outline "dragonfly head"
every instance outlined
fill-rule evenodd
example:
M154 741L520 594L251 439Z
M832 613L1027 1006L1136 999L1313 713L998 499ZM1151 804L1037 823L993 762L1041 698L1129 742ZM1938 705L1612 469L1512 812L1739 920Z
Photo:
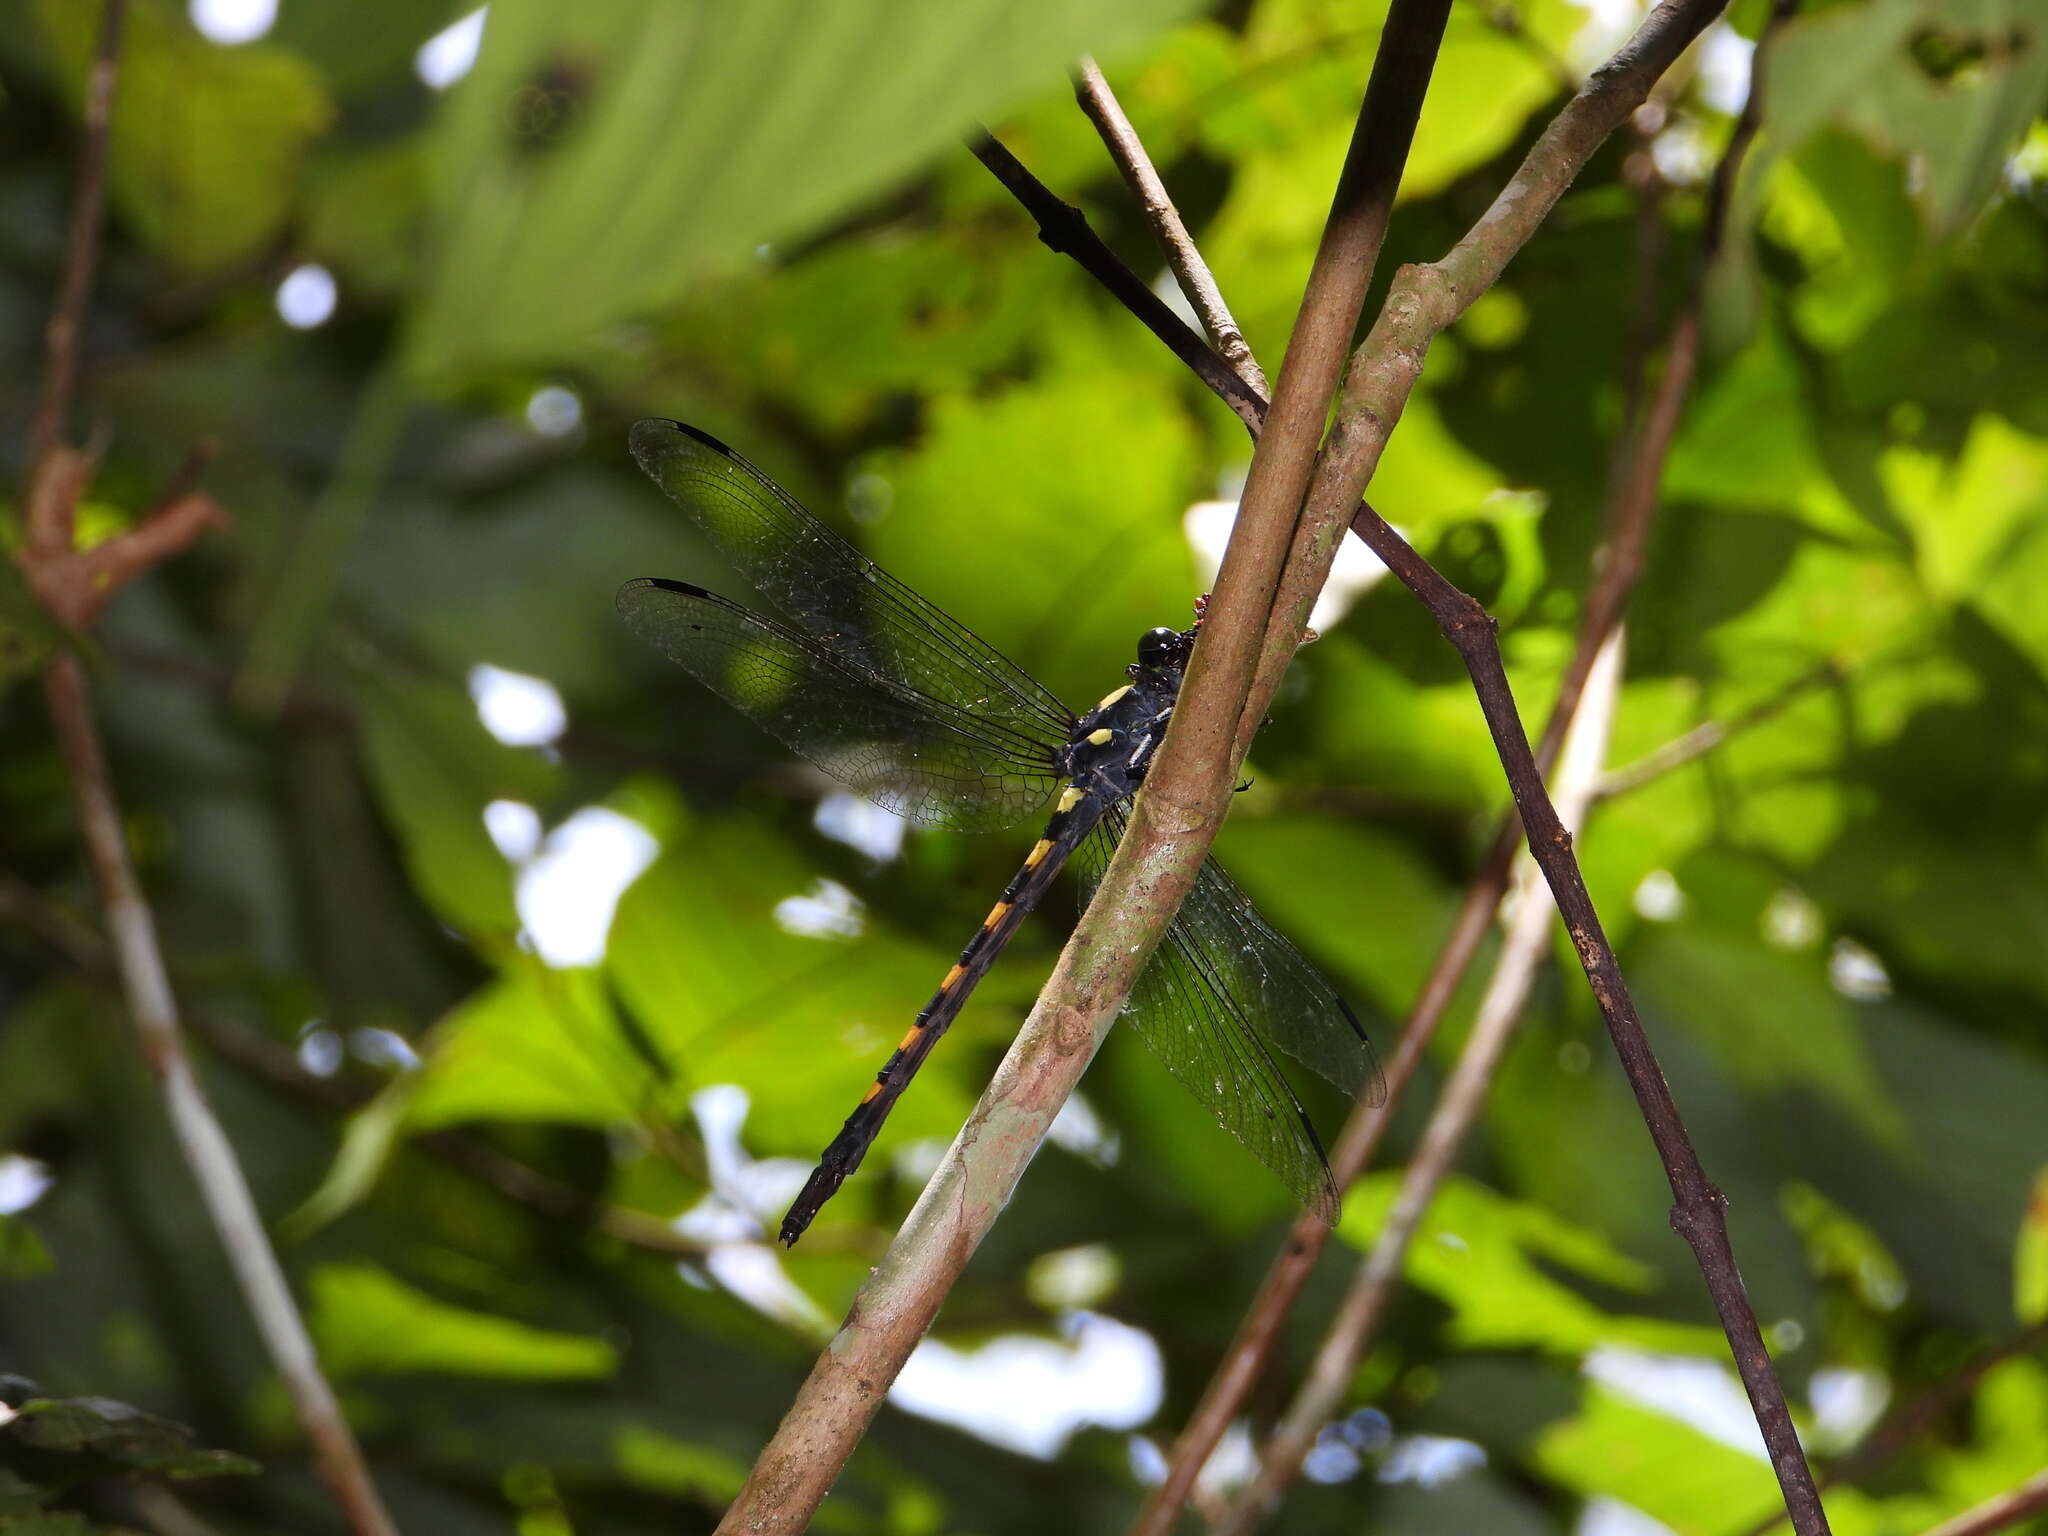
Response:
M1170 669L1176 670L1185 666L1191 646L1191 635L1165 627L1159 627L1146 632L1138 639L1136 671L1151 672Z

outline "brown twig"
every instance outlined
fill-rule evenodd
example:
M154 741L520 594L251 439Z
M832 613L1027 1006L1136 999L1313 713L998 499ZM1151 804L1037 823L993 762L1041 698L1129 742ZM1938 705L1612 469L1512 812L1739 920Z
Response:
M165 1095L167 1115L270 1356L287 1385L312 1448L315 1465L358 1536L390 1536L394 1531L331 1389L324 1377L233 1149L206 1099L184 1047L176 1006L148 905L130 860L119 808L93 716L83 667L69 654L58 654L44 669L45 692L107 924L113 956L143 1052ZM173 495L128 533L86 552L75 550L76 505L91 476L95 456L70 447L61 437L79 380L81 334L102 232L106 164L124 10L123 0L106 0L99 46L88 77L77 193L62 279L46 334L47 356L42 390L30 431L28 520L21 561L27 581L60 621L80 628L94 620L111 590L174 553L224 516L211 500L192 490Z
M126 0L105 0L99 41L85 83L77 188L59 286L45 330L46 364L41 391L29 430L30 484L42 482L45 460L60 444L64 420L76 395L85 316L97 264L106 192L106 169L119 54L126 17ZM38 497L31 493L32 516L24 538L28 548L70 549L74 498L45 502L42 519L33 515Z
M1268 383L1173 201L1136 132L1094 59L1082 58L1077 72L1076 96L1140 204L1182 292L1201 321L1212 345L1260 398L1269 395Z
M1820 1474L1816 1485L1822 1489L1858 1481L1913 1442L1935 1422L1974 1390L1979 1381L1997 1364L2048 1343L2048 1318L2013 1332L1977 1354L1959 1368L1887 1416L1854 1447ZM1780 1510L1748 1529L1743 1536L1765 1536L1787 1518Z
M2044 1469L2013 1489L1925 1532L1922 1536L1986 1536L1990 1533L2008 1528L2034 1514L2048 1509L2048 1469Z
M1264 421L1266 402L1221 354L1215 351L1095 236L1081 210L1057 197L1022 165L1009 150L985 130L970 136L966 147L995 175L1037 222L1040 241L1050 249L1073 258L1231 407L1255 437Z

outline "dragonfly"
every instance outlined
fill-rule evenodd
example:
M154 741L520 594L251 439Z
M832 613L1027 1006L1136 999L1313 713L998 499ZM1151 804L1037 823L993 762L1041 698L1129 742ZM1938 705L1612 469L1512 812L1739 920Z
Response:
M780 616L761 613L685 581L643 577L626 582L615 601L626 624L774 738L867 798L919 825L975 832L1017 827L1053 806L1040 837L828 1147L782 1221L780 1241L793 1246L873 1146L891 1109L1060 869L1071 863L1091 896L1128 824L1128 808L1168 724L1198 628L1156 628L1141 636L1123 682L1079 717L1012 661L830 530L763 472L706 432L671 420L645 419L630 430L633 457ZM1178 1082L1282 1180L1302 1205L1334 1224L1339 1196L1316 1130L1275 1060L1277 1048L1366 1104L1384 1100L1384 1081L1366 1033L1352 1009L1211 859L1135 984L1125 1016Z

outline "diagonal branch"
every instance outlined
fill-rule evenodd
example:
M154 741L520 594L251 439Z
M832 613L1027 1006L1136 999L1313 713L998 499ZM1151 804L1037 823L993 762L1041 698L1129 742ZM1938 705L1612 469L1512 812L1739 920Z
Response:
M108 768L93 723L84 672L75 657L61 654L45 670L46 695L66 764L126 998L145 1058L162 1086L170 1122L272 1361L286 1384L313 1449L315 1465L358 1536L396 1536L340 1407L324 1375L233 1148L207 1100L187 1052L151 912L131 862Z
M1994 1532L2011 1528L2030 1516L2048 1509L2048 1470L2042 1470L2012 1489L1981 1504L1967 1512L1928 1530L1922 1536L1988 1536Z
M1076 94L1083 111L1090 118L1153 228L1180 289L1202 323L1213 346L1256 395L1267 397L1270 388L1216 283L1140 139L1094 59L1083 58L1077 71Z
M106 192L106 171L119 52L126 18L126 0L106 0L97 47L86 77L77 194L68 231L66 255L58 292L45 328L46 367L29 434L30 485L41 485L45 460L60 446L64 421L77 391L83 326L98 258ZM25 542L31 549L71 547L74 500L46 502L44 518L31 517Z
M1972 1391L1993 1366L2018 1355L2027 1354L2048 1343L2048 1317L2016 1330L1978 1353L1960 1367L1888 1415L1852 1449L1826 1469L1817 1482L1821 1489L1858 1481L1905 1448ZM1742 1536L1766 1536L1787 1517L1778 1511L1749 1528Z
M1209 346L1095 235L1082 211L1053 194L994 137L984 130L969 137L968 148L1037 221L1040 241L1050 249L1073 258L1230 407L1256 437L1266 416L1267 402L1224 357Z

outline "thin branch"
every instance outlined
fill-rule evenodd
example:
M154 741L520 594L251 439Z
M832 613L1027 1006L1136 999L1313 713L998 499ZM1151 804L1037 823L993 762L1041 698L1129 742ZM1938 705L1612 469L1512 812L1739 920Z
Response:
M1403 1270L1409 1247L1443 1179L1450 1173L1484 1106L1495 1073L1525 1009L1550 942L1553 912L1540 895L1536 866L1526 859L1516 882L1521 897L1469 1035L1404 1174L1394 1205L1320 1344L1308 1375L1269 1441L1258 1474L1221 1533L1238 1536L1255 1528L1283 1491L1350 1383ZM1611 730L1621 680L1621 634L1616 629L1603 644L1586 684L1584 706L1574 718L1558 769L1557 798L1561 823L1574 830L1582 825Z
M1077 74L1076 95L1084 113L1090 118L1153 229L1181 291L1200 320L1212 344L1257 395L1268 396L1269 385L1142 142L1093 58L1082 58Z
M83 669L74 657L60 654L46 668L45 685L51 716L62 748L124 990L146 1059L163 1087L169 1118L269 1354L286 1384L311 1444L316 1468L358 1536L396 1536L337 1401L326 1381L235 1154L203 1092L184 1046L174 999L146 899L130 862L119 811L92 717Z
M978 1243L986 1233L1095 1051L1194 878L1231 787L1233 741L1258 636L1283 564L1298 494L1268 473L1263 504L1249 489L1167 742L1109 870L999 1071L754 1467L720 1526L721 1532L799 1531L806 1526ZM1270 422L1253 461L1255 486L1263 463L1282 458L1305 484L1330 397L1352 332L1428 72L1396 39L1431 15L1439 32L1448 0L1397 0L1299 318ZM1177 756L1184 765L1178 795L1159 791ZM1435 32L1430 32L1422 60L1433 60ZM1193 717L1208 727L1190 734L1183 726Z
M1844 675L1838 664L1828 661L1799 676L1748 709L1726 719L1706 721L1630 763L1606 772L1594 789L1600 800L1627 794L1709 755L1731 738L1776 717L1806 693L1819 686L1839 683Z
M969 137L967 147L1036 219L1041 244L1076 261L1230 406L1256 437L1267 413L1262 391L1255 390L1222 355L1209 346L1095 235L1081 210L1057 197L990 134L983 130Z
M2048 1470L2043 1470L2015 1488L1925 1532L1922 1536L1986 1536L1990 1533L2009 1528L2032 1515L2048 1509Z
M126 16L126 0L105 0L97 49L86 78L76 192L60 284L45 330L46 363L43 384L29 432L30 484L41 482L47 457L59 446L65 417L71 408L79 378L82 335L100 247L106 188L106 170L119 53ZM71 549L73 500L46 506L52 521L32 518L24 541L30 549Z
M1822 1489L1858 1481L1913 1442L1937 1420L1973 1391L1984 1375L2002 1361L2035 1350L2048 1341L2048 1318L2013 1332L1971 1358L1967 1363L1888 1415L1865 1435L1860 1443L1826 1469L1816 1483ZM1764 1536L1785 1520L1785 1514L1779 1510L1749 1529L1743 1536Z

